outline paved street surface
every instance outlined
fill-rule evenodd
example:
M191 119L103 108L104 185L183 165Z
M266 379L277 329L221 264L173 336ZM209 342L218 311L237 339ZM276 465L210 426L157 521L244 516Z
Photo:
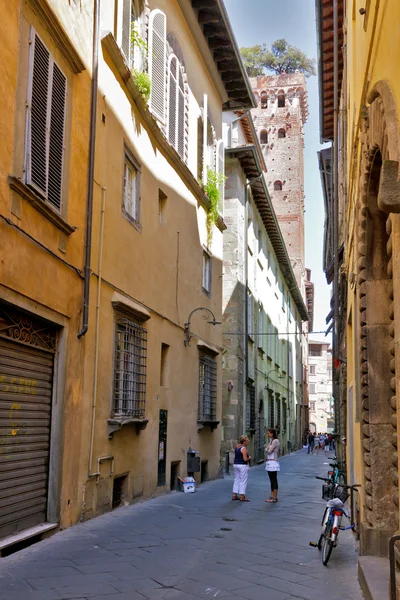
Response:
M203 484L195 494L174 493L132 506L123 507L103 516L61 532L44 541L0 561L0 600L58 600L62 599L119 600L169 599L188 600L215 598L259 600L290 600L294 598L317 600L361 599L356 572L357 558L356 545L350 532L342 532L339 545L334 551L327 567L322 566L318 550L309 546L309 541L318 539L324 504L320 495L321 485L312 477L325 474L327 460L323 455L309 456L303 451L281 458L280 497L277 505L263 502L269 495L267 475L262 466L251 468L248 491L251 503L231 502L232 477Z

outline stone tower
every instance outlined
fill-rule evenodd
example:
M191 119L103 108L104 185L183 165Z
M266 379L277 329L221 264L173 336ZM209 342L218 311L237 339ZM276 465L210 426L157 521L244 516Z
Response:
M304 200L304 172L303 161L304 135L303 128L308 116L307 97L304 74L300 73L269 76L259 76L251 79L252 87L258 101L258 108L251 110L267 166L266 181L299 288L305 299Z

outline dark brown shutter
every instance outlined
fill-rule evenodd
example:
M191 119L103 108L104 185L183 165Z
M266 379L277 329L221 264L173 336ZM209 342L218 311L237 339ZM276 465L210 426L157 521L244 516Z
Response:
M30 123L28 157L30 164L28 168L29 183L36 187L45 197L47 194L47 160L48 156L47 139L48 91L50 67L50 53L35 33L33 39L33 59L31 89L30 114Z
M50 128L49 151L48 193L48 200L60 210L62 195L62 185L64 142L65 112L66 104L66 78L54 62L53 65L53 78L52 83L51 106Z
M27 345L0 338L0 539L46 521L49 459L53 362L53 354Z

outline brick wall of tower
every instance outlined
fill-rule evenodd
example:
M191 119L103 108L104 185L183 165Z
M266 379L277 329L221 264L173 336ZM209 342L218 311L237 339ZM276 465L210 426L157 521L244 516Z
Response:
M304 254L304 177L303 151L304 143L303 126L307 118L307 99L304 75L300 73L271 76L261 76L251 79L253 90L258 100L258 107L252 110L255 125L262 147L267 167L266 180L268 188L298 284L304 295L304 279L305 275ZM284 107L278 107L279 97L284 98ZM274 189L275 182L281 182L282 190Z

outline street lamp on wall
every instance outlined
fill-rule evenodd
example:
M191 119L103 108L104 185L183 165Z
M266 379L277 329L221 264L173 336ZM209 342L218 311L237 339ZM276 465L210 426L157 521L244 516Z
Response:
M205 307L199 307L193 310L192 310L189 316L187 321L184 325L184 333L185 337L184 342L185 346L190 346L190 341L193 336L190 329L191 323L191 319L194 313L198 311L204 311L209 314L213 319L207 322L213 326L223 324L216 320L215 316L211 310ZM207 315L204 315L203 318L205 320L207 319Z

